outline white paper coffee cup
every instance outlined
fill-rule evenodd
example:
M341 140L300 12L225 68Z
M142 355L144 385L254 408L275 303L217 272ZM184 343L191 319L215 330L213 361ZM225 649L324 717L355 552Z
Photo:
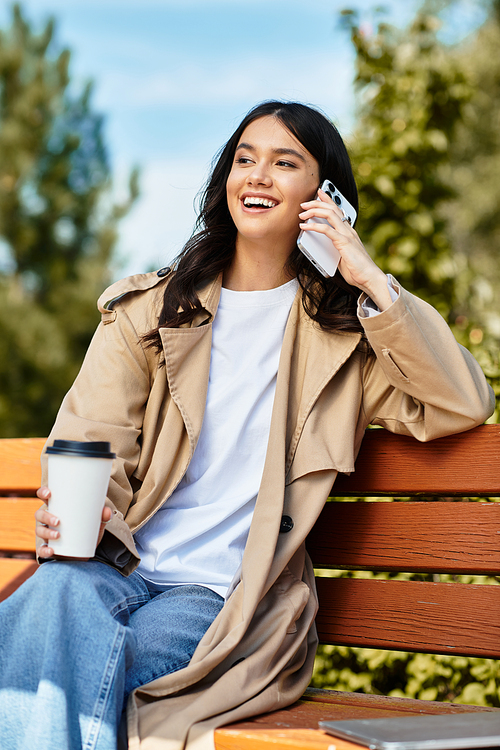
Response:
M75 557L94 557L103 510L111 472L112 464L115 454L111 452L109 442L85 442L62 440L55 440L52 446L47 447L48 461L48 484L51 494L49 505L50 512L59 518L59 525L53 528L61 533L58 539L50 540L49 544L56 555Z

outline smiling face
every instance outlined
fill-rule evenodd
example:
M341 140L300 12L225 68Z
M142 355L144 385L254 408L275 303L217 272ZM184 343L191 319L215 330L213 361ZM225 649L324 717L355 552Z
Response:
M285 260L294 247L299 231L300 203L313 198L316 193L319 182L319 167L317 161L279 120L271 116L265 116L251 122L243 132L235 152L232 167L226 184L227 204L237 230L237 248L243 242L271 245L275 248L282 248Z

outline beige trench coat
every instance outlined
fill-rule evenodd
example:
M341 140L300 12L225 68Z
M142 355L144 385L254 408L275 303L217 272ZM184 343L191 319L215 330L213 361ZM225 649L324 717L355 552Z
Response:
M367 424L382 425L392 431L425 440L468 429L483 422L493 411L493 396L475 359L457 343L438 312L401 288L399 298L385 313L361 319L374 353L366 355L357 333L325 333L303 313L299 290L290 314L283 342L265 468L242 564L241 580L199 645L187 668L158 679L131 695L128 707L129 747L134 750L181 750L187 741L191 748L213 748L214 727L288 705L301 696L310 679L317 642L314 624L317 605L312 568L303 543L320 512L338 472L351 472ZM49 439L108 440L117 454L107 501L115 511L98 553L128 575L138 563L132 534L156 512L178 485L193 454L203 421L211 350L211 324L203 314L189 327L161 330L166 366L159 369L157 355L141 346L138 336L154 327L167 279L146 273L117 283L104 293L98 304L103 317L75 383L65 399ZM216 314L220 291L220 278L205 286L200 296L208 312ZM294 520L290 533L278 533L283 513Z

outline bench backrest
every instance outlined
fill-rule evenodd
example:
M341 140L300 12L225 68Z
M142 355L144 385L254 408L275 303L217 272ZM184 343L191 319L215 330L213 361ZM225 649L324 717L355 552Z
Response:
M317 583L320 605L317 621L320 640L325 643L399 650L500 658L500 584L500 580L477 584L456 581L457 574L500 576L500 502L456 502L463 498L491 498L500 496L500 425L486 425L467 432L424 443L376 429L367 431L354 474L340 477L332 490L337 498L378 496L375 502L328 502L308 540L308 549L318 574ZM385 580L375 579L328 577L328 570L389 572ZM428 581L394 580L395 573L428 573ZM416 501L386 502L384 496L420 499ZM446 574L446 581L440 581L441 574Z
M466 498L492 498L500 496L500 425L488 425L427 443L377 430L368 430L352 476L340 476L334 486L335 499L377 497L377 502L328 502L308 539L308 550L318 571L317 583L320 605L317 622L321 642L343 645L500 658L500 585L439 580L442 573L455 578L458 574L500 576L500 502L456 502ZM0 506L0 555L34 556L34 511L41 503L33 497L40 482L39 458L44 439L0 440ZM35 567L31 559L0 559L0 599L12 591ZM332 571L370 571L389 573L389 579L374 579L330 577ZM428 574L429 581L393 580L400 572ZM416 501L387 502L386 497L420 498Z
M34 512L41 505L41 501L34 496L40 484L40 456L45 440L41 438L27 439L0 439L0 601L4 599L36 570L35 553L35 529Z

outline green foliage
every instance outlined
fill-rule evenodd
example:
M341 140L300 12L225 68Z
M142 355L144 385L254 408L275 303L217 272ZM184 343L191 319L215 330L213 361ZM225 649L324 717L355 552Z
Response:
M103 139L103 118L91 109L91 85L78 94L70 93L69 50L56 50L52 20L38 35L31 28L18 5L14 5L11 28L0 32L0 436L44 435L48 433L61 400L76 374L98 320L94 301L109 281L117 224L137 195L137 174L131 174L130 199L122 206L112 206L105 210L103 201L110 189L109 165Z
M357 55L356 85L359 93L359 117L352 148L360 189L360 207L359 232L375 260L385 271L394 274L405 286L429 301L448 319L455 303L455 278L459 270L453 256L440 206L454 194L451 185L441 174L442 165L449 159L450 142L464 105L471 98L471 89L463 73L449 57L436 36L438 25L435 17L420 13L409 28L403 32L381 24L377 33L369 36L362 33L351 18L351 34Z
M452 48L439 41L440 19L429 11L429 1L407 29L399 30L382 23L375 34L362 33L355 13L344 11L344 24L348 26L357 56L358 123L351 146L360 192L360 215L357 228L372 256L384 271L394 274L403 285L435 306L448 321L459 341L470 348L483 366L498 397L500 390L500 315L494 294L500 282L497 250L500 239L500 183L497 176L500 164L500 1L491 2L489 19L473 37Z
M456 334L464 345L469 346L481 364L497 395L497 404L500 404L500 312L498 304L498 290L500 286L500 266L497 259L500 239L500 117L500 0L496 0L490 4L490 17L477 33L453 51L453 57L466 73L473 94L463 108L462 119L458 122L450 152L450 158L443 170L444 179L455 186L455 198L445 203L443 211L455 257L463 270L456 280L456 314L453 321ZM500 410L497 406L494 421L500 421Z
M313 687L404 697L500 707L500 664L497 660L389 651L385 652L373 649L355 649L325 645L318 649L312 683Z
M360 215L357 229L371 254L384 271L392 273L405 287L432 303L448 321L459 341L472 349L500 400L500 315L497 302L499 281L500 203L500 77L500 0L490 3L490 18L476 34L455 47L447 47L438 38L440 22L427 1L408 29L398 30L382 24L373 35L361 32L356 14L346 10L343 15L357 53L358 124L351 145L360 190ZM484 705L500 706L500 662L484 659L322 646L318 652L312 684L318 687ZM496 583L468 576L467 583ZM369 574L332 572L328 575L356 576ZM420 575L399 574L420 581ZM499 409L490 421L499 421Z

